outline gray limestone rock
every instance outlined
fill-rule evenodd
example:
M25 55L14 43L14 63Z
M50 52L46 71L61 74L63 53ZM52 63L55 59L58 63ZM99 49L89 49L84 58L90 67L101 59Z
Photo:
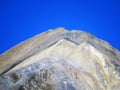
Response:
M4 53L0 55L0 90L120 90L120 52L114 48L106 42L86 32L78 30L73 30L69 31L64 29L65 28L56 28L58 29L48 31L38 35L23 42L22 42Z

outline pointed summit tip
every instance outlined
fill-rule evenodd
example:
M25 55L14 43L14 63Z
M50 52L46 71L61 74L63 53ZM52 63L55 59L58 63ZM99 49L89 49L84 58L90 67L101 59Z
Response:
M64 32L69 31L62 27L58 27L54 29L49 29L48 31L60 32Z
M86 30L76 29L67 29L63 27L59 27L52 29L48 29L47 32L64 32L62 33L71 32L72 33L77 32L82 33L80 32L91 34L85 31Z

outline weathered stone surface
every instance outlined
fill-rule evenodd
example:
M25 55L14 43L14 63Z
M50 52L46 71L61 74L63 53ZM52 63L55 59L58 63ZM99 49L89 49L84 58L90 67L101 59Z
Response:
M58 29L48 31L43 33L23 42L7 51L1 55L0 56L0 90L120 90L120 52L115 49L106 42L97 38L94 36L86 32L78 30L74 30L70 31L66 30L63 28L56 28Z

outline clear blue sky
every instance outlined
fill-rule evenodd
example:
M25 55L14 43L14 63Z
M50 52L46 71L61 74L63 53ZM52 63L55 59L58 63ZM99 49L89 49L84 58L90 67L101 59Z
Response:
M108 41L111 45L119 50L120 50L120 0L0 0L0 53L1 53L22 41L27 39L39 33L47 30L48 29L53 29L57 27L63 27L67 29L79 29L84 30L104 40Z

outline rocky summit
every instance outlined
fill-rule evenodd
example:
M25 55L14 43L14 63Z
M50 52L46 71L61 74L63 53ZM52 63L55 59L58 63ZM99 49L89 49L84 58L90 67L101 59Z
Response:
M0 55L0 90L120 90L120 52L107 43L107 42L97 38L89 33L79 30L72 30L70 31L63 28L57 28L54 30L49 30L40 34L36 35L36 36L25 41L19 44Z

